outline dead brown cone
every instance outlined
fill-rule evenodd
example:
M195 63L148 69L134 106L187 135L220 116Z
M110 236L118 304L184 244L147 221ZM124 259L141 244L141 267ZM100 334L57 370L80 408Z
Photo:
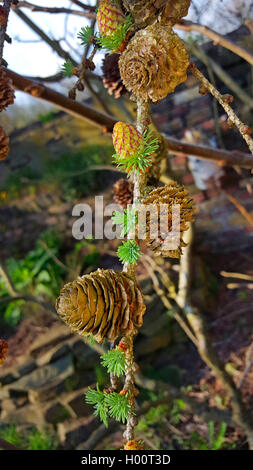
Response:
M4 130L0 125L0 161L1 161L5 160L9 152L9 138L7 134L6 134Z
M7 75L3 68L0 68L0 112L2 111L9 106L9 105L14 103L14 99L15 95L14 96L14 91L11 86L12 82L10 78Z
M133 202L133 183L122 178L121 177L113 186L113 197L114 201L118 204L124 209L126 209L128 204L132 204Z
M131 13L131 14L134 19L135 23L139 28L143 28L152 23L158 18L164 24L173 25L177 22L183 17L187 15L191 1L192 0L123 0L123 4L127 12Z
M143 324L143 316L146 309L143 296L135 281L125 273L99 269L91 274L79 277L74 281L65 285L61 291L60 296L56 302L56 308L59 315L63 321L75 331L82 335L92 335L97 342L101 343L105 338L112 342L120 335L128 335Z
M116 99L120 98L123 94L127 92L127 91L122 81L120 74L119 67L119 63L118 65L120 55L116 53L112 54L106 54L105 58L104 58L102 67L103 75L103 82L104 86L108 91L109 94L114 96Z
M142 204L147 205L156 205L157 211L158 225L155 216L153 220L151 213L147 213L146 218L146 240L150 249L157 255L160 255L164 257L179 258L182 253L182 247L186 246L183 240L183 232L188 229L188 222L192 221L194 214L193 202L184 186L172 181L170 184L157 188L152 191L142 200ZM180 207L180 233L180 242L179 246L172 247L168 245L168 238L166 241L166 235L172 234L172 206L177 203ZM141 224L145 223L145 219L141 220ZM172 240L176 242L176 238L173 236ZM140 219L141 211L140 209L139 216L139 221Z
M151 100L154 102L161 100L174 91L175 87L186 80L187 76L186 72L189 65L189 58L183 42L171 28L157 24L154 24L143 30L138 31L129 43L126 49L122 54L119 61L119 66L122 79L128 91L132 92L136 97L145 101Z
M159 0L159 2L152 0L123 0L123 4L127 12L131 13L135 23L140 29L152 23L155 19L161 8L155 3L165 4L165 0Z
M187 15L190 6L191 0L166 0L165 5L160 17L161 18L161 22L165 24L169 24L173 25L177 23L179 20Z

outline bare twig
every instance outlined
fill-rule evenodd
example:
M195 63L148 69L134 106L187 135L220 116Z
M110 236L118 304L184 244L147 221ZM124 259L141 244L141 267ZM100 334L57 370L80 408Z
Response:
M0 264L0 278L2 278L4 282L6 288L10 295L14 297L20 294L16 291L16 290L8 274L8 273L2 264Z
M52 39L36 24L22 11L18 9L14 9L15 12L20 19L29 27L44 41L61 57L66 60L71 60L74 65L77 66L77 62L71 57L69 53L64 50L59 43L59 41Z
M248 51L242 47L230 40L216 32L210 28L204 25L202 25L185 20L180 21L182 22L176 24L175 27L182 30L187 31L196 31L208 37L213 40L215 45L220 45L225 48L233 52L244 59L253 66L253 55Z
M253 225L253 217L239 202L236 198L231 195L227 193L226 194L227 197L230 201L237 209L242 215L249 223L251 225Z
M224 271L222 271L220 272L221 276L228 278L233 278L240 279L248 281L253 281L253 276L241 273L230 272Z
M213 60L212 58L208 57L204 50L204 49L194 43L190 45L190 49L195 56L205 64L208 62L209 67L217 76L232 92L236 96L251 109L253 109L253 98L247 93L245 91L231 76L230 74L225 71L225 69L220 66L217 61Z
M16 5L12 5L12 9L14 10L18 9L22 7L27 8L34 12L41 12L57 14L61 13L66 14L71 14L73 15L85 17L89 19L93 19L95 17L95 13L91 11L87 11L73 10L69 8L51 7L44 7L32 4L32 3L25 1L18 1L20 2Z
M142 257L141 261L142 263L145 267L152 280L154 288L157 294L161 299L165 307L169 310L173 310L173 316L187 335L196 346L197 344L196 338L194 335L191 329L180 313L174 307L168 298L170 294L168 289L167 292L161 288L160 284L154 271L148 262L143 259L145 257Z
M52 39L38 26L26 15L20 10L16 8L15 12L19 17L21 19L38 35L55 51L58 55L66 60L70 60L77 68L78 64L77 61L73 59L68 52L65 51L61 46L59 41ZM91 94L99 103L106 113L109 113L109 110L106 104L102 99L98 93L94 90L88 78L89 77L84 77L84 81Z
M95 12L95 7L87 4L85 4L78 0L71 0L72 2L73 3L83 9L86 10L90 11Z
M210 83L198 69L194 63L190 63L190 69L193 74L203 85L217 100L226 112L228 116L230 121L236 126L243 138L246 142L252 154L253 152L253 141L250 135L251 131L248 126L243 123L237 116L234 111L229 104L228 99L227 101L226 96L222 96L220 92Z
M71 272L72 272L76 273L77 272L73 269L65 265L62 261L57 258L47 245L43 240L39 240L39 243L43 246L45 250L50 256L55 263L59 266L66 271Z
M246 363L245 368L242 374L242 376L238 384L238 389L240 389L241 388L251 369L253 365L253 340L252 342L248 349L246 353Z

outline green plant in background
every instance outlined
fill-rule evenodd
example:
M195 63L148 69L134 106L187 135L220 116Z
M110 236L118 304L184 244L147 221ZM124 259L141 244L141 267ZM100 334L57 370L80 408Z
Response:
M225 443L225 438L227 427L225 422L220 423L216 433L215 431L215 423L211 420L208 424L208 436L207 441L197 432L193 432L189 440L184 440L184 445L186 449L203 450L219 450L229 448L234 448L236 444L229 444Z
M60 237L53 230L46 230L40 237L35 244L35 248L28 253L24 259L18 260L11 258L7 259L6 264L8 273L16 290L28 295L30 294L39 298L44 297L52 301L57 294L67 271L64 267L57 264L53 258L54 256L58 257L62 244ZM79 266L80 272L90 266L96 266L99 260L99 254L95 245L86 240L81 242L76 243L72 252L67 255L67 264L70 268ZM17 300L7 304L0 305L0 324L7 324L11 327L15 327L20 321L22 317L25 301L21 300ZM4 282L0 276L0 298L10 296Z
M35 428L34 428L27 432L19 431L16 424L12 424L0 429L0 436L1 438L17 447L18 449L25 450L57 450L59 446L58 440L55 434L51 431L45 430L41 431Z
M44 233L37 241L34 249L29 252L24 259L20 260L9 258L6 262L6 266L10 277L16 290L28 294L32 294L36 296L45 296L53 300L61 284L64 271L52 258L52 254L57 256L60 250L61 242L57 234L50 230ZM13 327L19 322L22 316L22 308L24 304L24 300L20 300L9 303L7 306L0 305L0 320L8 324ZM4 282L0 277L0 298L10 296Z
M42 113L38 116L40 121L44 124L50 122L54 120L58 111L54 110L46 113Z
M17 428L16 424L11 424L1 429L0 430L0 437L11 444L19 448L22 448L23 446L23 439L21 434L17 429Z
M55 435L51 433L50 434L45 431L40 431L36 429L33 429L27 436L27 449L30 450L56 450L59 446L58 440L57 439Z
M60 193L67 200L71 201L79 197L85 196L97 191L105 183L104 172L89 170L89 167L96 166L100 164L111 164L111 155L113 147L110 145L100 146L102 145L89 145L77 152L69 151L60 155L56 158L44 158L43 163L43 168L35 170L35 169L28 167L23 168L12 171L4 183L2 190L6 192L8 200L14 199L30 192L35 193L39 188L39 183L48 186L53 186L55 191L58 189ZM55 114L52 110L51 112L41 116L45 123L52 119Z

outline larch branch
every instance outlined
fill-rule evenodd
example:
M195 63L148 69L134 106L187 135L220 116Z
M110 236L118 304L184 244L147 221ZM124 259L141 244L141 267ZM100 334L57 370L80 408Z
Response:
M28 78L22 76L6 68L7 75L12 79L14 88L53 104L64 111L78 118L81 118L99 127L102 131L111 133L117 120L112 116L100 112L82 103L74 101L48 87ZM165 138L168 145L168 152L177 154L194 155L203 159L214 160L224 166L237 166L250 169L253 168L253 159L252 155L237 151L228 151L187 143L165 135Z
M12 10L16 10L22 7L29 9L34 12L41 12L57 14L71 14L73 15L85 17L89 19L93 19L95 17L95 13L91 11L71 10L73 9L68 8L52 7L44 7L32 4L32 3L25 1L18 1L20 2L16 5L12 5Z
M220 45L225 48L233 52L244 59L250 64L253 65L253 55L248 51L242 47L230 40L216 32L210 28L204 25L202 25L185 20L183 20L175 25L178 29L186 31L195 31L200 33L208 37L213 41L215 45Z
M202 84L217 100L226 112L231 123L235 125L246 142L252 154L253 154L253 140L250 135L251 129L240 120L237 116L234 111L231 107L226 97L226 95L224 96L210 83L198 69L194 63L190 63L190 69L192 73Z

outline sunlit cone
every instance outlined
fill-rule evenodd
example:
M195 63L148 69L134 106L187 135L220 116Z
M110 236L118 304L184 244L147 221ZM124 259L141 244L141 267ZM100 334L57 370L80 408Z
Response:
M151 101L156 102L166 97L168 94L173 92L178 85L186 80L187 76L186 72L189 65L189 58L183 42L171 28L157 24L154 24L143 30L138 31L130 41L127 47L120 57L119 64L120 71L123 82L129 92L132 92L136 97L146 101L153 100Z
M125 16L118 2L110 0L102 0L99 5L97 16L97 22L99 31L101 35L109 37L115 34L120 25L123 25L125 21Z
M115 150L120 157L125 158L130 157L138 152L144 144L144 139L142 135L138 131L135 126L120 121L115 124L112 137L113 139L113 143Z
M123 83L121 78L118 64L120 55L116 53L111 54L106 54L105 58L104 58L102 67L103 75L103 82L104 86L108 91L109 94L115 96L113 97L117 99L121 97L127 91Z
M0 161L5 160L9 152L9 138L7 134L6 134L4 130L0 125Z
M165 3L164 9L161 13L161 21L164 23L173 25L179 21L179 20L187 15L190 6L191 0L167 0Z
M173 25L177 22L183 17L187 15L191 0L123 0L123 4L126 10L131 13L134 19L135 23L139 28L143 28L148 25L152 23L157 19L163 23Z
M7 341L0 339L0 364L1 366L4 361L6 357L8 350L8 345Z
M143 296L135 281L125 273L99 269L96 272L80 277L76 280L64 286L56 303L56 308L58 313L61 318L72 330L77 332L81 335L88 335L92 334L95 340L101 343L105 338L112 342L120 335L125 335L131 333L136 328L142 326L144 313L146 309Z
M146 216L146 240L149 247L156 254L164 257L179 258L182 252L182 248L186 246L183 240L183 232L189 228L188 223L193 220L194 213L193 202L185 188L176 182L171 182L171 183L162 187L159 187L150 192L142 201L142 205L155 205L157 210L157 219L148 212ZM172 206L176 204L180 206L180 221L178 221L180 229L179 246L171 248L171 245L168 245L168 238L166 241L166 234L171 233L172 225Z
M14 103L14 99L15 97L13 88L11 87L12 81L7 75L3 68L0 68L0 112L7 108L9 105Z
M132 440L130 442L129 440L125 446L124 445L124 450L144 450L144 448L141 442L140 441Z
M155 4L158 2L154 0L123 0L123 4L125 8L132 16L136 25L140 28L142 28L153 22L160 10L160 8L157 8ZM165 0L162 1L165 3Z
M118 204L124 209L126 209L128 205L133 203L133 183L128 180L121 178L113 185L113 197L114 201Z

